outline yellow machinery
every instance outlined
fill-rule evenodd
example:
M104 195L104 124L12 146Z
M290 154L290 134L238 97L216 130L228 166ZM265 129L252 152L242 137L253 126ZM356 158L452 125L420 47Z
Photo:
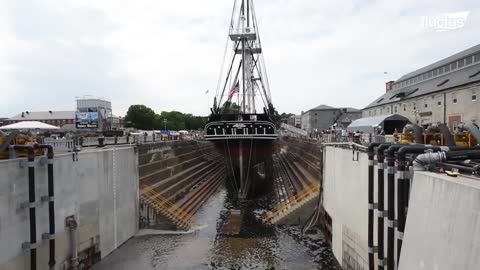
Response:
M477 145L477 143L475 139L470 133L466 132L461 132L459 133L454 133L453 136L455 143L457 147L469 147Z
M471 147L477 145L475 138L468 132L459 132L457 133L452 133L452 137L456 147ZM422 144L437 145L445 145L445 140L443 134L439 133L430 133L424 132L422 134L423 140ZM395 142L402 144L407 144L416 143L414 133L396 133L393 134Z
M8 135L0 135L0 159L8 159L9 157L9 146L12 145L34 145L38 142L36 140L33 136L26 134L14 134L12 137ZM27 157L28 155L27 150L21 150L16 153L17 158L18 157ZM35 149L35 155L42 155L44 150L36 148L38 149Z

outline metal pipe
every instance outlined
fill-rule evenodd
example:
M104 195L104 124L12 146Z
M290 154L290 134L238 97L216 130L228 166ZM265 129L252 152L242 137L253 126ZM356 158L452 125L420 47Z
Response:
M439 123L438 123L427 128L426 132L440 132L443 136L444 140L444 144L450 147L454 147L455 145L452 135L449 129L445 124Z
M387 243L387 269L395 269L395 219L395 153L397 150L406 145L392 145L385 151L387 162L387 191L388 209L387 218L388 216Z
M21 145L15 145L14 148L16 150L27 150L28 156L28 190L29 200L28 204L29 208L30 230L30 270L36 270L37 257L36 242L36 213L35 202L36 198L35 191L35 178L34 161L35 157L34 150L33 146Z
M438 162L442 162L448 160L458 160L473 159L480 158L477 153L480 152L480 146L476 146L468 148L458 147L440 147L443 152L430 153L426 153L418 155L415 159L413 163L413 167L415 171L423 171L429 169L429 166L433 165Z
M449 149L444 147L436 147L429 145L411 145L409 146L405 146L400 148L397 153L397 163L398 161L397 169L398 173L397 186L397 213L398 217L397 224L397 267L399 262L403 240L403 236L405 228L407 211L408 205L409 183L409 177L407 174L407 165L406 154L419 154L423 153L427 150L440 151L443 149Z
M473 174L477 174L480 172L480 168L476 168L462 165L449 163L438 162L434 164L436 165L436 166L448 169L457 169L457 170Z
M49 224L49 262L48 262L50 269L54 269L56 263L55 260L55 221L54 198L54 176L53 169L54 155L53 146L49 145L40 145L37 147L47 149L47 154L48 162L47 167L48 189Z
M480 131L479 127L474 124L475 123L469 122L471 123L460 123L458 126L459 129L468 131L475 139L476 140L477 144L480 144Z
M2 136L6 139L5 140L3 144L0 144L0 152L2 152L6 150L10 145L10 144L14 138L15 138L18 133L17 131L12 131L7 135L2 131L0 131L0 136Z
M475 150L471 149L473 150L467 150L457 151L445 153L446 160L456 160L475 159L480 159L480 150Z
M392 144L388 143L379 145L377 149L377 176L378 180L377 184L378 188L378 224L377 232L378 250L377 257L378 255L378 269L384 269L385 264L384 251L384 223L385 213L384 209L385 193L384 195L385 187L385 183L384 179L385 175L385 164L384 162L385 158L384 151Z
M379 143L370 143L367 149L368 157L368 258L369 270L375 270L374 259L374 242L373 238L374 228L374 157L375 155L374 148L381 144Z
M422 144L424 143L423 136L423 128L419 126L416 124L408 124L404 127L403 132L404 133L412 132L414 135L416 144L417 143Z
M78 224L75 217L73 215L66 218L66 225L68 229L69 227L71 234L71 249L72 253L71 257L70 268L72 270L77 270L78 268L78 239L77 232Z

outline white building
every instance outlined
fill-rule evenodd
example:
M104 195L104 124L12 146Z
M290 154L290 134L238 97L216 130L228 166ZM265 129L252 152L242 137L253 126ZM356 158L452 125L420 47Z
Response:
M362 110L362 117L367 117L392 114L399 114L404 116L414 123L425 126L434 123L440 122L445 123L452 129L457 123L472 121L478 123L480 118L480 105L478 98L480 91L480 44L405 75L394 82L387 82L386 87L386 93L379 97Z

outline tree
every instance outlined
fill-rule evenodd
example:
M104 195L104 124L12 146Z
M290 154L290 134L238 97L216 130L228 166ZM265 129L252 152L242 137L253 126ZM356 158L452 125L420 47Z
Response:
M144 105L131 105L129 108L125 117L126 125L128 127L133 127L137 129L149 130L154 128L154 126L156 115L154 111L150 108L149 108Z

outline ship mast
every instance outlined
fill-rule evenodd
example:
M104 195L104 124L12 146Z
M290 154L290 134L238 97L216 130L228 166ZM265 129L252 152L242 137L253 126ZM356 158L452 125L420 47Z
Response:
M218 105L221 106L224 97L228 97L225 102L230 101L232 97L230 93L238 81L239 88L236 94L240 103L238 113L243 114L257 114L256 101L257 95L261 97L261 103L264 105L265 111L269 112L271 105L271 99L270 94L264 61L262 55L262 51L253 4L253 0L242 0L238 9L236 8L237 0L235 3L230 26L229 37L233 44L233 55L227 72L222 80L225 82L222 89L217 89L217 96L219 99ZM235 75L235 70L234 66L238 66L238 70L241 71L241 76Z

